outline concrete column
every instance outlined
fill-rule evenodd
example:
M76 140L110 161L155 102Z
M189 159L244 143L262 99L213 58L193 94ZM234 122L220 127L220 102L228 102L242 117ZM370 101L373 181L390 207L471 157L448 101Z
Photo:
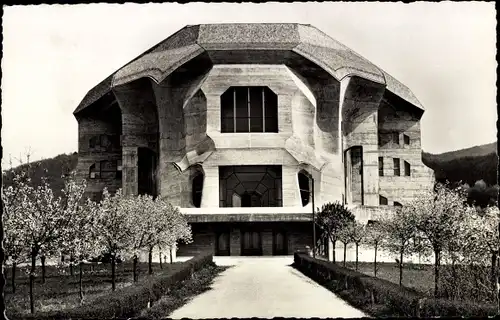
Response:
M124 195L138 195L138 147L125 147L125 145L122 149L123 156L122 169L122 186Z
M282 166L282 191L283 207L287 207L302 206L301 201L299 188L298 181L298 171L296 166Z
M213 207L211 208L219 207L219 167L211 167L203 166L203 168L205 175L203 186L201 208Z
M363 148L363 177L364 205L373 206L379 206L379 187L378 164L378 147L374 145L364 145Z

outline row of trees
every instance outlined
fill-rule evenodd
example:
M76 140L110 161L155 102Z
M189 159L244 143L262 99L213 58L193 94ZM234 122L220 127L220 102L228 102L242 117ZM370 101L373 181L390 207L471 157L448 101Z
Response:
M495 205L482 209L468 203L466 190L459 188L452 189L443 184L438 184L434 189L423 193L402 207L396 207L391 215L382 217L375 222L363 225L356 221L352 213L339 202L326 204L319 211L316 222L333 244L334 249L337 241L344 243L344 265L346 246L351 243L356 244L356 270L358 263L358 248L360 243L375 248L374 265L374 275L377 276L377 250L382 248L397 256L399 265L399 283L402 284L403 274L403 261L410 256L417 255L433 260L434 264L434 296L445 296L456 299L466 295L469 300L472 296L478 299L498 300L497 280L498 276L497 269L500 242L499 233L500 212ZM477 273L484 273L484 270L490 270L488 276L480 277ZM440 276L441 271L445 271L445 276ZM447 264L446 268L441 267L443 263ZM440 279L444 284L440 287ZM468 282L464 288L464 281Z
M153 250L162 250L174 248L178 241L191 242L191 229L179 210L164 200L146 195L126 198L119 189L114 195L104 189L102 201L97 203L83 197L86 186L85 181L77 181L73 173L65 177L65 184L60 196L56 196L45 178L36 187L31 181L28 167L14 176L12 185L2 190L5 230L4 249L11 268L12 288L15 293L15 278L17 264L30 262L29 280L30 286L30 310L34 312L33 286L36 274L36 261L40 258L42 265L42 282L45 283L45 262L47 258L58 257L62 254L70 257L70 267L80 265L80 297L83 301L82 276L84 262L105 253L111 257L112 290L116 290L116 266L117 258L132 259L134 263L134 281L138 281L137 266L140 252L148 251L149 255L149 273L152 274L152 263Z

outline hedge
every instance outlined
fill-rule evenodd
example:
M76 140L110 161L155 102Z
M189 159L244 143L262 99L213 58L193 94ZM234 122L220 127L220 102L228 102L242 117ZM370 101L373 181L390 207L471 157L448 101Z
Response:
M133 285L119 289L104 296L99 297L96 301L91 301L73 309L61 311L43 312L38 312L34 314L10 315L11 319L21 318L26 319L76 319L89 318L93 319L128 318L132 317L158 300L175 284L189 278L198 270L214 262L212 254L203 254L182 263L182 268L175 272L168 274L162 274L154 275L145 280Z
M386 280L377 278L345 268L327 261L318 260L302 253L294 253L294 266L315 281L336 293L354 306L374 316L431 317L442 316L465 316L484 317L496 315L497 306L442 299L437 299L425 295L412 289L404 287Z

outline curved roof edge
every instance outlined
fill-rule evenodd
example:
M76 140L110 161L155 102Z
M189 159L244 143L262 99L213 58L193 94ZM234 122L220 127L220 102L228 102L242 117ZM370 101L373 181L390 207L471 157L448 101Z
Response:
M279 24L265 23L253 23L255 24L218 24L186 26L149 49L117 70L90 90L84 97L73 113L75 115L94 103L110 92L112 88L138 79L142 77L149 77L159 83L180 66L206 50L200 42L200 32L210 29L226 28L230 25L236 28L241 28L238 34L244 34L245 39L256 35L247 35L242 31L257 29L262 30L268 27L270 36L273 41L277 38L290 44L299 37L301 41L298 45L290 49L307 59L317 64L339 81L348 76L358 76L377 83L385 84L387 90L393 93L421 110L426 110L410 89L380 68L372 64L371 62L327 35L320 30L310 25L286 23ZM281 30L285 30L287 36L297 29L298 34L289 39L280 34ZM219 39L225 35L214 31L215 42L228 39ZM323 47L318 41L324 39L328 40ZM283 45L277 43L277 49ZM259 38L255 37L255 41L258 43ZM295 26L305 27L300 29ZM307 29L313 29L310 33Z

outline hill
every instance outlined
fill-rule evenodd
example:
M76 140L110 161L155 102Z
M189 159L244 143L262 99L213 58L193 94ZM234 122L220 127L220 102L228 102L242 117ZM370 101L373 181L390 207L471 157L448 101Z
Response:
M75 152L71 154L62 154L52 158L35 161L29 164L24 164L3 172L3 182L4 186L8 186L12 184L12 180L15 173L26 169L29 165L30 169L30 175L34 185L39 185L41 181L42 177L46 177L55 194L58 194L64 187L63 175L67 174L76 168L78 158L78 154Z
M484 180L488 186L497 184L497 168L498 162L496 142L487 144L440 154L431 154L426 152L422 152L422 161L429 167L434 170L437 180L442 181L447 180L451 182L457 182L461 181L472 186L479 180Z

